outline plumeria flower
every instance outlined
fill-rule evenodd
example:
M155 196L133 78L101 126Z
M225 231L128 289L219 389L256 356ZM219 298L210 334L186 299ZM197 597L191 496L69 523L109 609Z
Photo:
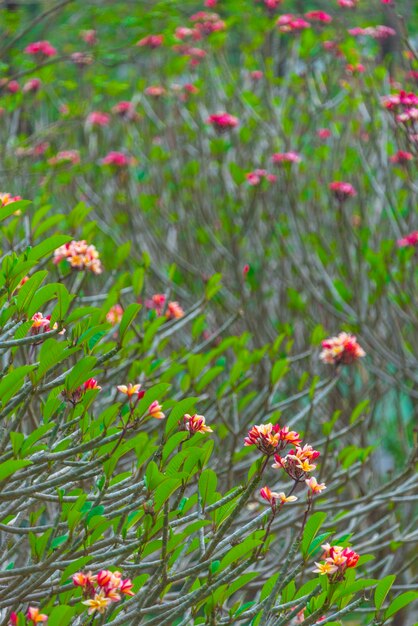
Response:
M315 477L311 477L311 478L305 480L305 482L308 487L314 494L319 493L320 493L327 488L326 487L325 483L318 483L316 478Z
M337 566L327 562L321 563L315 562L316 568L317 569L311 570L315 573L318 573L322 575L327 574L332 574L338 570Z
M41 87L42 83L40 79L38 78L32 78L24 84L23 88L23 92L26 93L34 93L38 92Z
M67 243L55 250L53 260L54 264L57 264L64 260L67 261L72 269L83 270L85 269L90 271L95 274L101 274L103 269L98 252L94 245L88 245L85 240L77 241L74 240L68 243Z
M156 85L152 86L150 86L145 89L145 94L154 97L159 97L165 95L166 91L164 87Z
M88 612L89 615L93 614L96 612L103 614L111 602L111 599L105 596L103 590L102 590L91 599L84 601L81 603L89 607Z
M140 391L141 385L139 384L134 384L129 383L126 387L126 385L121 385L117 386L118 391L123 394L128 396L129 399L133 396L137 395Z
M187 430L191 433L202 432L200 433L213 432L211 428L205 424L205 417L201 415L195 414L191 417L189 414L185 414L183 418L186 430Z
M102 387L98 385L98 381L94 378L91 378L86 381L85 381L83 386L85 391L92 390L99 390L99 392L102 388Z
M283 468L286 472L293 480L298 481L306 478L308 473L316 469L316 465L312 461L318 457L319 457L320 453L312 448L313 447L307 444L303 448L297 445L296 445L295 450L290 451L285 457L281 457L279 454L275 454L274 457L275 463L271 466L274 468Z
M165 415L162 411L162 405L160 405L158 401L155 401L149 406L147 416L149 416L153 417L157 419L164 419Z
M87 586L94 586L94 585L97 581L97 576L93 576L90 570L89 572L85 574L81 572L77 572L72 576L73 584L76 586L86 587Z
M132 590L133 584L130 579L124 579L120 581L120 584L119 589L123 594L133 596L135 595L133 591Z
M342 331L338 336L330 338L322 342L322 351L319 358L325 363L337 365L343 364L345 365L350 364L366 355L365 351L361 347L358 343L355 336Z
M273 492L266 486L260 490L260 495L265 499L272 504L278 501L282 504L293 502L297 500L297 497L292 495L288 496L283 492Z
M175 301L173 302L169 302L167 306L166 316L168 320L175 319L179 319L183 317L184 317L185 313L183 309L179 304L179 303Z
M111 307L106 315L106 321L110 323L113 326L119 323L120 323L121 320L123 316L123 309L121 305L117 304Z
M314 10L307 13L305 13L305 17L310 20L319 22L324 24L328 24L332 22L332 16L325 12L320 10Z
M18 195L14 196L12 194L3 192L4 193L0 193L0 208L21 200L22 200L22 197ZM16 216L22 215L20 210L17 210L12 214Z
M292 14L284 14L279 17L276 23L279 28L279 31L283 33L299 32L305 30L311 26L309 22Z
M51 315L44 316L41 312L37 312L32 316L31 321L33 322L31 328L31 334L37 334L41 332L49 332L56 329L58 326L56 322L51 329L50 324Z
M120 168L127 167L127 166L135 164L136 161L133 157L125 155L124 153L116 151L111 151L101 160L101 164L115 167Z
M48 620L48 616L45 614L40 613L38 608L36 607L29 607L27 613L27 618L34 624L45 622Z
M267 424L263 424L252 427L244 441L244 445L247 446L255 445L258 449L269 456L283 449L289 444L293 444L297 445L301 440L297 432L288 430L290 429L286 426L282 428L277 424L273 426L270 422Z

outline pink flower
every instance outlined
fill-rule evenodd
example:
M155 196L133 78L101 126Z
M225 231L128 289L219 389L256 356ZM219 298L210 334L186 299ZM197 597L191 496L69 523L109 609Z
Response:
M350 197L356 197L357 193L354 187L350 183L338 181L334 181L329 184L329 188L333 193L337 200L341 202L344 201Z
M255 81L257 81L261 80L264 76L264 75L263 71L259 70L254 70L250 72L250 78Z
M147 415L153 417L157 419L164 419L165 415L162 411L162 407L156 399L150 406L149 406Z
M96 30L90 29L88 30L84 30L80 32L80 36L82 40L86 43L90 45L95 45L97 42L97 34Z
M185 414L183 418L186 430L193 434L198 432L205 433L214 431L206 425L204 416L195 414L191 417L189 414Z
M132 596L135 595L132 591L133 584L130 579L122 579L120 583L119 589L123 594Z
M217 13L212 13L201 11L190 17L190 20L195 23L195 28L200 34L204 36L208 36L213 33L224 30L226 27L225 22L222 21Z
M107 114L99 111L95 111L90 113L87 117L87 123L92 126L101 126L103 127L108 125L110 121L110 116Z
M414 231L402 238L397 241L398 248L399 247L407 247L414 246L418 245L418 231Z
M9 626L17 626L18 622L18 616L15 612L11 612L9 619Z
M404 164L414 159L414 158L413 154L407 151L400 150L395 153L395 154L391 156L389 160L393 163Z
M81 52L75 52L70 55L71 60L74 64L81 68L85 66L91 65L93 62L93 58L89 53Z
M310 27L309 22L292 14L284 14L279 17L276 24L279 28L280 32L286 33L291 32L297 32L301 31Z
M126 167L135 163L135 158L128 156L121 152L115 151L111 151L101 160L101 164L115 167L122 168Z
M6 86L7 90L11 93L13 94L18 92L20 90L20 86L18 82L15 80L11 80L13 81L8 82Z
M174 34L176 38L182 41L188 38L190 38L196 41L201 39L203 37L202 36L198 30L194 28L192 28L180 26L181 27L177 27Z
M321 563L315 563L317 569L313 570L314 572L327 575L334 581L343 580L347 568L351 568L356 567L360 556L350 548L344 548L340 546L332 546L329 544L325 544L321 546L324 550L323 558L325 562Z
M26 47L24 51L26 54L39 56L40 57L51 57L57 55L57 51L48 41L44 40L42 41L34 42L30 44Z
M207 118L206 122L214 127L216 131L221 133L231 129L237 126L239 122L238 118L225 112L220 112L222 113L212 114Z
M58 152L56 156L49 159L47 164L54 165L58 165L67 164L76 165L80 163L80 156L78 150L66 150Z
M210 8L214 8L217 6L218 0L205 0L204 5L205 7Z
M264 5L267 10L271 13L275 12L281 4L282 4L283 0L263 0Z
M294 163L298 163L302 160L299 154L293 151L289 151L291 152L280 153L276 153L272 155L272 162L275 164Z
M340 7L345 8L355 8L357 1L358 0L338 0L338 3Z
M245 264L242 270L243 277L245 278L249 272L250 270L250 266L249 264Z
M305 13L305 17L308 19L326 24L328 24L332 22L332 16L327 13L323 11L319 10L315 10L307 13Z
M112 107L111 112L119 116L123 119L127 121L138 119L138 115L135 110L135 106L132 102L128 101L121 101Z
M35 624L48 621L48 616L40 613L38 608L34 607L29 607L27 613L27 618L34 624Z
M315 477L311 477L311 478L305 480L305 482L308 487L314 494L319 493L320 493L327 488L326 487L325 483L318 483L316 478Z
M268 423L266 424L256 425L251 428L244 440L244 446L250 446L255 445L260 451L269 456L284 449L287 445L292 444L297 445L301 440L298 433L294 431L289 431L288 427L281 428L278 424L274 425Z
M3 193L5 192L1 193L0 194L0 207L3 207L8 205L9 204L22 200L21 196L15 195L17 196L13 196L9 193Z
M246 173L246 178L249 185L253 186L257 186L261 183L263 179L271 183L277 181L277 176L273 174L268 173L267 170L261 169L257 169L252 172Z
M324 128L320 128L322 129L318 129L317 134L318 137L322 139L326 139L330 137L331 137L332 133L331 130Z
M366 67L362 64L358 63L359 64L347 64L345 68L348 74L357 75L365 72Z
M161 86L150 86L145 89L146 96L147 95L154 97L159 97L165 94L166 90Z
M103 269L98 252L94 245L88 245L85 240L78 241L74 240L68 243L67 243L55 250L53 261L55 265L63 261L67 261L72 269L83 270L88 270L95 274L101 274Z
M26 93L34 93L38 92L42 84L40 79L38 78L33 78L26 82L23 87L23 92Z
M113 326L117 324L121 321L123 314L123 309L121 305L119 304L115 304L117 305L112 306L106 315L106 321L110 323Z
M361 347L356 340L355 336L342 331L338 336L332 337L322 342L322 347L323 349L319 357L324 363L338 365L342 364L345 365L350 364L366 355L365 351Z
M185 313L183 309L179 304L178 302L174 301L168 303L167 308L166 316L168 320L175 319L179 319L183 317L184 317Z
M84 391L93 390L100 390L103 388L98 385L98 381L96 379L92 378L91 378L86 381L83 383Z
M151 49L155 49L159 47L163 44L164 40L164 36L161 34L157 34L159 35L149 35L145 37L138 41L136 45L142 47L147 47Z

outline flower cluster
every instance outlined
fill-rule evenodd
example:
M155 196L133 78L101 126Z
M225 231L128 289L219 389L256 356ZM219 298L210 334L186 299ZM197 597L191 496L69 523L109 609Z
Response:
M138 116L135 110L135 107L133 103L129 101L120 101L112 107L111 111L118 116L123 119L127 121L137 119Z
M161 34L153 35L151 34L147 36L138 41L136 45L140 47L146 47L150 49L155 49L159 47L163 44L164 40L164 36Z
M238 118L225 112L220 113L212 114L207 118L207 123L213 126L217 132L221 133L231 129L237 126L239 122Z
M157 317L161 317L163 314L166 302L166 296L163 294L154 294L151 298L146 300L145 305L147 309L154 310L156 313ZM185 313L183 309L178 302L174 301L169 301L167 304L167 309L165 313L165 316L168 320L177 319L184 317Z
M108 570L100 570L97 575L92 575L90 571L86 574L79 572L73 575L73 582L75 586L82 587L84 597L89 598L81 602L88 607L88 614L91 615L97 612L103 614L111 602L119 602L123 595L133 596L132 583L130 579L122 579L122 574L118 571L112 572Z
M56 165L63 165L65 164L76 165L80 163L80 155L78 150L65 150L57 153L56 156L52 157L48 160L48 164L55 166Z
M329 184L329 188L333 193L335 197L338 201L342 202L346 200L351 197L356 197L357 193L354 187L350 183L339 181L334 181Z
M55 330L58 326L56 322L51 329L50 323L51 315L44 316L41 312L37 312L32 316L31 321L33 322L31 328L31 334L34 335L53 330Z
M136 160L132 157L125 154L121 152L115 151L111 151L101 160L101 164L115 167L122 168L135 164Z
M332 546L329 544L325 544L321 546L325 552L322 557L323 561L321 562L315 562L316 567L313 571L322 575L328 575L331 581L335 582L343 579L347 569L356 567L360 556L350 548L345 548L338 546Z
M392 163L403 165L410 161L414 159L414 158L413 154L407 151L402 150L398 150L395 154L391 156L389 160Z
M279 454L275 454L274 457L275 463L271 466L274 468L282 468L293 481L300 482L303 480L307 480L310 472L316 469L316 465L312 461L319 457L320 453L312 448L312 446L306 444L302 447L296 445L294 450L291 450L285 457L281 457ZM308 485L313 493L321 491L317 489L314 491L310 483Z
M106 315L106 321L110 323L113 326L119 323L120 323L121 320L123 316L123 309L121 305L120 304L116 304L111 307Z
M300 32L311 27L310 23L300 17L296 16L292 14L284 14L279 17L276 23L279 29L279 31L285 33Z
M332 16L329 14L321 10L315 10L305 13L305 17L310 20L325 24L328 24L332 22Z
M30 44L25 48L24 52L29 55L42 57L46 57L44 58L55 56L57 53L57 51L48 41L44 40L42 41L34 42Z
M274 425L270 423L265 424L256 425L251 428L244 440L244 446L250 446L255 445L263 454L270 456L282 450L288 445L298 445L301 441L298 433L294 431L290 431L288 427L280 427L278 424Z
M281 506L286 503L293 502L297 500L297 496L286 496L284 492L275 492L271 491L269 487L266 486L260 490L260 494L263 499L267 501L271 506L274 513L279 501Z
M213 13L201 11L189 17L191 21L194 22L194 26L198 33L203 36L207 36L213 33L225 30L226 26L224 21L220 19L220 17L217 13Z
M322 346L323 350L320 354L320 359L325 363L336 365L344 364L345 365L350 364L366 355L365 351L361 347L358 343L355 336L342 331L338 336L327 339L322 342Z
M270 183L277 181L277 176L273 174L268 173L266 169L255 169L255 170L246 174L246 179L249 185L254 186L259 186L263 179Z
M184 425L187 431L188 431L192 434L199 432L203 433L210 432L214 432L210 427L206 425L205 421L205 417L201 415L195 414L191 416L188 413L183 416Z
M98 252L94 245L88 245L85 240L77 241L74 240L61 246L54 251L54 263L57 264L64 260L67 261L72 269L83 270L88 270L96 274L101 274L103 269Z
M400 247L410 247L410 246L414 247L418 245L418 231L414 231L400 239L397 240L397 245Z
M106 113L98 111L92 111L87 117L86 121L88 125L92 126L96 126L103 127L108 125L110 121L110 116Z
M281 153L274 153L271 158L273 163L280 165L287 163L298 163L302 160L299 154L293 151Z
M362 28L360 27L356 27L348 30L349 34L355 37L360 36L369 36L374 39L381 40L396 35L396 30L387 26L383 25L378 25L377 26Z

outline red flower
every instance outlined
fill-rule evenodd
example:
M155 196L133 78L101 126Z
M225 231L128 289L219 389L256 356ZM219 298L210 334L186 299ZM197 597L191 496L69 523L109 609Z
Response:
M345 365L350 364L366 355L365 351L361 347L356 340L356 337L345 332L341 332L338 336L330 338L322 342L322 351L319 358L325 363L337 365L341 364Z
M390 162L395 163L401 164L405 164L406 163L414 158L413 154L407 151L400 150L390 157Z
M207 119L207 123L212 125L218 132L224 132L231 129L235 127L239 124L238 118L225 112L215 114L211 114Z
M291 152L280 153L276 153L272 155L272 161L274 164L293 163L298 163L302 160L299 154L293 151L289 151Z
M41 84L41 80L37 78L33 78L26 82L23 87L23 92L26 93L35 93L40 90Z
M318 129L317 134L318 137L322 139L326 139L330 137L331 137L332 133L331 130L324 128L320 128L322 129Z
M26 54L39 56L40 57L51 57L57 55L57 51L48 41L44 40L42 41L34 42L30 44L26 47L24 51Z
M113 167L122 168L134 164L135 160L133 157L128 156L121 152L115 151L111 151L101 160L101 164L104 165L115 166Z
M357 195L355 188L349 183L340 181L335 181L329 184L329 188L333 193L337 200L341 202L344 201L350 197L353 197Z
M96 30L90 29L89 30L85 30L81 31L80 36L82 40L86 43L90 45L95 45L97 42L97 35Z
M326 24L328 24L332 22L332 16L327 13L323 11L319 10L315 10L304 14L306 18Z
M145 37L138 41L136 45L142 47L147 47L151 49L155 49L159 47L163 44L164 40L164 36L161 34L157 34L159 35L149 35Z
M277 20L276 24L281 32L285 33L290 32L297 32L301 31L310 27L309 22L292 14L284 14Z
M107 114L99 111L95 111L90 113L87 117L87 123L92 126L106 126L108 125L110 120L110 116Z
M397 241L397 245L400 247L405 247L414 246L418 245L418 231L415 231L402 238Z

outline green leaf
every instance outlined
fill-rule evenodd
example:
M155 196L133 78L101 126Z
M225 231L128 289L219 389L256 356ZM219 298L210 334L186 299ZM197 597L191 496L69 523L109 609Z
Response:
M18 200L20 201L13 202L1 207L0 216L0 221L4 220L17 211L21 211L26 209L32 202L25 200Z
M74 391L87 380L90 376L95 364L97 360L95 356L86 356L77 363L73 368L66 378L65 384L66 388L69 392Z
M207 300L208 300L212 299L221 288L221 284L220 283L222 276L220 273L217 273L210 277L210 278L207 283L205 291L205 295Z
M68 236L64 235L54 235L39 244L30 250L27 256L28 260L33 261L37 261L41 258L45 256L51 255L54 251L62 245L72 240L72 238Z
M60 605L53 608L48 618L48 626L69 626L76 612L76 607L73 607L65 605Z
M54 538L51 542L51 548L55 549L67 541L68 537L68 533L64 535L58 536Z
M126 309L123 315L122 319L120 323L119 330L120 341L122 342L129 327L138 314L140 309L141 309L141 305L136 303L131 303Z
M27 466L32 464L32 461L26 460L16 459L18 460L10 460L6 462L0 464L0 482L4 480L19 470Z
M374 602L377 610L380 610L388 593L394 582L397 576L394 575L388 575L379 581L376 587L374 595Z
M198 399L197 397L190 397L184 399L177 403L175 405L172 409L168 418L166 422L165 433L168 435L174 431L178 429L178 424L185 414L193 414L195 405Z
M29 305L32 299L42 283L48 274L49 273L45 270L39 271L32 275L23 285L19 290L16 302L17 306L17 310L21 313L24 312Z
M302 554L306 557L309 553L309 549L311 544L318 532L321 526L325 520L327 516L325 512L317 512L311 515L306 524L303 535L302 542Z
M21 388L23 384L23 381L28 372L32 371L37 365L24 365L13 370L8 374L1 379L0 386L0 400L4 406Z
M273 367L271 376L272 384L275 385L289 370L287 359L281 359L275 363Z
M405 607L412 602L418 599L418 592L414 591L408 591L403 593L397 597L391 602L384 615L384 619L386 620L393 615Z
M215 472L211 469L205 469L201 474L199 478L198 485L199 491L202 501L203 508L205 506L209 498L213 495L216 490L217 484L217 476Z

